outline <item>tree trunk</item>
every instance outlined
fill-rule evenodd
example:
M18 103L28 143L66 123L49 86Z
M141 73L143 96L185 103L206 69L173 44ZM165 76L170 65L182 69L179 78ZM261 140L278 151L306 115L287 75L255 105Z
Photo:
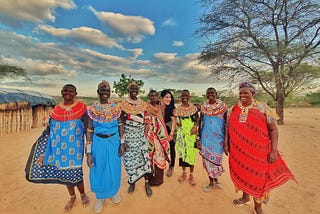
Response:
M284 105L285 97L283 93L281 93L282 90L280 89L279 91L277 88L277 94L276 107L276 111L280 118L279 122L278 120L278 125L284 125Z

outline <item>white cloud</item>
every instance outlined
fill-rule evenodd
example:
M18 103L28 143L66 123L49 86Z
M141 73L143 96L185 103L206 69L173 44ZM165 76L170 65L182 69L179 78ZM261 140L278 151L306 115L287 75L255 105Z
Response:
M178 47L180 47L184 45L184 42L182 41L173 41L172 45Z
M177 54L175 53L166 53L160 52L155 54L154 55L155 59L165 62L171 62L175 60Z
M71 30L63 28L57 28L47 25L40 25L34 30L39 33L40 33L44 32L53 35L53 36L71 40L80 43L86 43L90 45L105 47L111 48L114 47L121 49L123 49L124 48L120 45L114 40L110 38L101 31L93 28L86 27L72 28Z
M143 49L139 48L135 48L137 49L128 49L129 52L132 52L132 58L135 59L139 57L139 56L143 54Z
M76 75L76 71L72 70L68 70L63 67L62 65L57 63L58 62L43 61L39 60L35 60L28 58L20 58L18 59L6 59L6 61L10 64L14 64L19 66L25 69L28 74L29 75L34 76L38 76L59 75L75 76Z
M166 20L162 23L162 26L175 26L176 24L176 22L171 18Z
M0 0L0 11L1 17L7 20L25 21L40 22L46 20L53 22L55 21L55 9L59 7L65 9L72 9L77 8L73 0L52 0L48 1L38 0ZM8 24L8 21L5 23Z
M101 12L97 11L91 6L89 6L89 10L93 12L101 22L113 28L113 30L114 30L121 35L125 36L127 40L131 42L136 43L140 42L144 38L146 34L153 35L155 34L155 28L152 21L149 19L139 16L127 16L120 13L106 12Z
M178 83L184 83L183 87L190 83L206 83L211 84L210 74L210 70L207 66L199 64L197 60L198 53L184 55L180 56L176 53L157 52L151 58L141 59L136 58L143 55L143 50L139 48L124 50L126 56L118 56L97 51L98 50L80 48L61 44L47 43L42 43L35 39L21 35L0 30L0 42L1 52L6 54L4 57L7 61L25 68L31 79L40 85L49 82L57 82L61 83L79 81L79 79L92 87L97 87L89 85L96 79L103 78L119 80L120 74L131 74L136 78L142 80L147 83L153 80L157 81L157 88L162 84L177 86ZM55 88L58 92L61 88ZM92 94L96 91L92 89Z

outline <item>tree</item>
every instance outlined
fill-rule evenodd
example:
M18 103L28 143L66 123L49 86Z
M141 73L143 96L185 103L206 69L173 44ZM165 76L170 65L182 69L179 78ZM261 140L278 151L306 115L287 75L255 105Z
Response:
M128 88L127 88L129 83L134 80L136 81L138 86L139 86L139 93L144 93L144 91L140 89L143 87L144 83L142 80L136 80L131 77L131 75L127 76L125 74L121 74L121 76L119 82L114 81L113 86L114 90L115 88L115 93L122 97L126 94L128 94Z
M276 110L280 117L279 124L284 124L284 101L289 94L302 88L307 84L319 78L319 72L310 72L310 65L315 66L316 60L319 56L320 34L320 5L319 1L313 0L200 0L207 9L200 18L200 26L196 33L204 42L204 46L199 58L200 62L205 63L211 67L213 75L228 77L234 82L239 80L248 79L256 83L265 91L269 94L276 103Z
M30 80L27 75L26 71L22 68L18 66L12 65L10 65L5 62L0 58L0 81L6 79L4 78L9 78L22 77L28 80Z

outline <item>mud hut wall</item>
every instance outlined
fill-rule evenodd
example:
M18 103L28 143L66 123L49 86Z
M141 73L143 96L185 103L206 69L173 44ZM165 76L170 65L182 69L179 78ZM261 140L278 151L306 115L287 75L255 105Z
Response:
M47 123L49 116L50 113L52 109L52 107L46 107L42 105L37 105L39 106L34 106L32 109L32 128L35 128L43 126Z
M33 108L29 107L28 108L9 110L0 111L0 135L7 134L16 133L22 131L29 131L31 130L32 122L32 109Z

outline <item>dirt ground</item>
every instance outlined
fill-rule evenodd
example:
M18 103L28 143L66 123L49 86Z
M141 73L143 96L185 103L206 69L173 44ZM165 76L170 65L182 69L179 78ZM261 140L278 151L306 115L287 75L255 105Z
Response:
M289 167L295 175L298 183L291 181L271 192L271 198L267 206L263 206L266 214L277 214L320 213L320 166L320 108L285 109L285 119L286 125L278 127L280 132L279 149ZM121 203L113 204L109 199L105 203L105 208L102 213L142 213L165 213L169 214L184 213L215 213L226 214L235 213L240 214L253 213L253 204L237 208L232 205L232 200L242 195L235 192L228 172L228 158L224 157L225 172L220 178L223 188L214 190L208 193L202 192L202 187L208 183L208 179L198 154L194 174L198 184L193 188L187 182L180 184L177 180L182 171L177 166L172 177L166 177L163 185L153 188L153 197L146 198L143 179L137 183L135 193L128 195L127 190L128 186L125 171L123 171L120 191ZM13 135L0 136L0 177L0 213L10 214L14 213L23 214L39 213L52 214L63 213L63 209L69 197L65 186L53 184L35 184L27 182L24 177L24 169L29 152L33 143L41 133L42 128L34 129L29 133L20 133ZM78 192L77 200L71 212L81 214L94 213L93 209L95 201L95 195L89 190L88 167L84 166L85 175L84 180L87 193L91 200L90 205L84 209L81 205Z

